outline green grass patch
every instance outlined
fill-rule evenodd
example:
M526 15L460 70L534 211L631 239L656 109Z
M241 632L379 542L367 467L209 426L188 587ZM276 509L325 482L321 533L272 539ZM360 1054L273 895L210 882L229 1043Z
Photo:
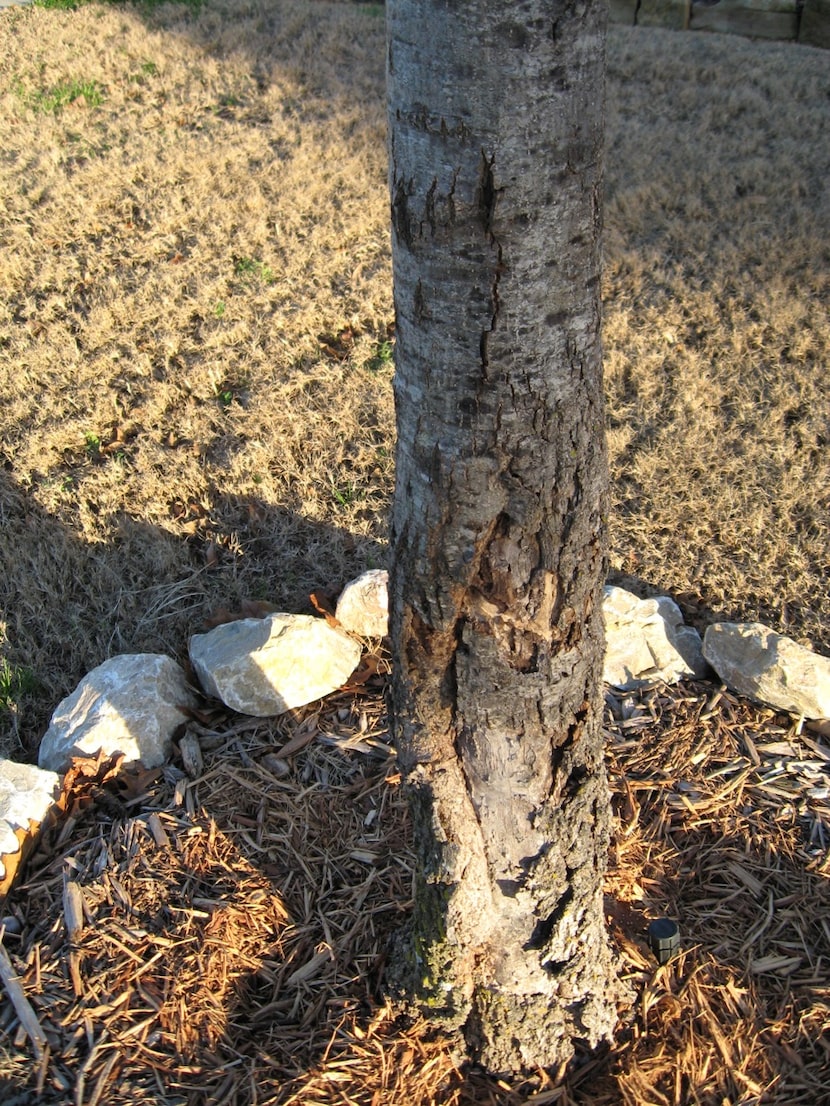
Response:
M365 491L358 486L355 481L349 480L338 485L332 478L330 484L332 497L338 506L343 509L347 509L365 497Z
M43 8L48 10L73 11L95 1L93 0L33 0L33 6ZM177 2L182 6L195 11L200 10L205 0L136 0L135 6L147 10L152 10L166 3ZM126 0L100 0L112 6L127 6Z
M89 0L34 0L33 6L50 10L73 11L85 3L89 2Z
M0 658L0 708L7 710L13 710L22 696L36 692L38 685L37 680L32 671L24 667L13 665L5 658Z
M234 271L236 275L258 280L266 284L271 284L275 282L276 277L272 269L264 262L260 260L246 257L234 258Z
M148 60L141 64L138 72L131 75L130 80L134 83L140 85L144 85L149 78L157 76L159 71L155 62Z
M32 91L26 90L21 81L15 82L15 91L25 105L38 114L56 114L79 99L83 99L88 107L93 108L99 106L104 101L104 91L97 81L74 80L62 82L50 88Z
M367 367L369 371L376 374L385 369L392 367L394 360L394 347L392 342L388 340L384 340L378 344L372 356L367 363Z

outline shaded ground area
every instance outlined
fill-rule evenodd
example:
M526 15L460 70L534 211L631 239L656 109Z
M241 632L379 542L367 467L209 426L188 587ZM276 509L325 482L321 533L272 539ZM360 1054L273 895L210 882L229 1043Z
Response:
M394 342L388 245L381 6L282 0L213 0L201 6L91 5L67 12L15 7L0 18L0 563L0 751L30 759L54 707L85 672L116 651L163 651L178 657L207 612L252 597L302 611L312 586L338 588L360 569L383 562L393 467L392 360ZM828 260L828 82L826 53L792 45L613 27L609 39L605 324L609 435L613 481L612 570L640 591L671 591L698 624L720 617L760 619L828 652Z

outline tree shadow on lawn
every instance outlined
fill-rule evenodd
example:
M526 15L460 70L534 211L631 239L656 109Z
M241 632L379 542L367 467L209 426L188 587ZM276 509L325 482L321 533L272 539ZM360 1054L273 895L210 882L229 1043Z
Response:
M244 599L255 599L292 613L311 613L310 593L317 589L334 599L347 581L367 568L385 564L385 547L374 538L357 536L332 524L312 521L277 506L225 497L219 519L197 514L188 525L169 530L121 514L101 523L111 537L98 543L81 542L65 523L45 510L4 471L0 470L0 630L0 650L9 691L0 704L0 754L20 761L36 760L39 741L55 708L89 670L117 653L164 653L186 664L189 635L205 631L205 621L220 608L237 612Z

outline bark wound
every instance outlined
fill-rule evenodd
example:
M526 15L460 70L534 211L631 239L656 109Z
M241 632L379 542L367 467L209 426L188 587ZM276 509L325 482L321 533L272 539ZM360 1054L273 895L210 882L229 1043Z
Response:
M554 911L547 917L538 921L535 926L530 939L524 947L526 951L542 951L548 945L554 933L558 923L562 920L573 899L573 889L568 885ZM554 961L548 961L543 963L544 968L550 972L554 972L563 965ZM566 866L566 879L570 881L574 873Z
M509 666L519 672L537 672L542 653L549 654L560 606L559 588L555 575L543 567L540 546L536 537L515 524L507 514L501 513L479 545L475 574L471 581L466 604L469 617L481 632L488 632L496 639Z
M552 773L553 785L551 793L551 802L556 805L573 800L587 775L587 770L581 762L574 765L575 753L579 753L576 747L583 735L585 728L592 716L591 703L584 701L580 710L576 712L572 722L568 726L564 740L552 750Z
M414 296L414 305L415 317L418 322L422 322L429 317L425 294L424 293L422 281L419 279L416 284Z
M409 190L402 179L398 179L394 187L394 194L392 206L392 219L396 232L407 246L411 248L413 242L411 228L409 206Z
M438 185L437 178L433 178L432 183L427 193L425 201L425 210L426 220L429 225L431 233L434 237L436 230L435 198Z

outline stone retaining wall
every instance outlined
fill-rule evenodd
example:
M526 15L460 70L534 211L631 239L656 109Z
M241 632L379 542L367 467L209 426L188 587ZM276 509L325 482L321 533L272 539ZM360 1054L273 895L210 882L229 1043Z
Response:
M610 21L631 25L738 34L748 37L799 42L805 45L830 49L830 0L609 0Z

